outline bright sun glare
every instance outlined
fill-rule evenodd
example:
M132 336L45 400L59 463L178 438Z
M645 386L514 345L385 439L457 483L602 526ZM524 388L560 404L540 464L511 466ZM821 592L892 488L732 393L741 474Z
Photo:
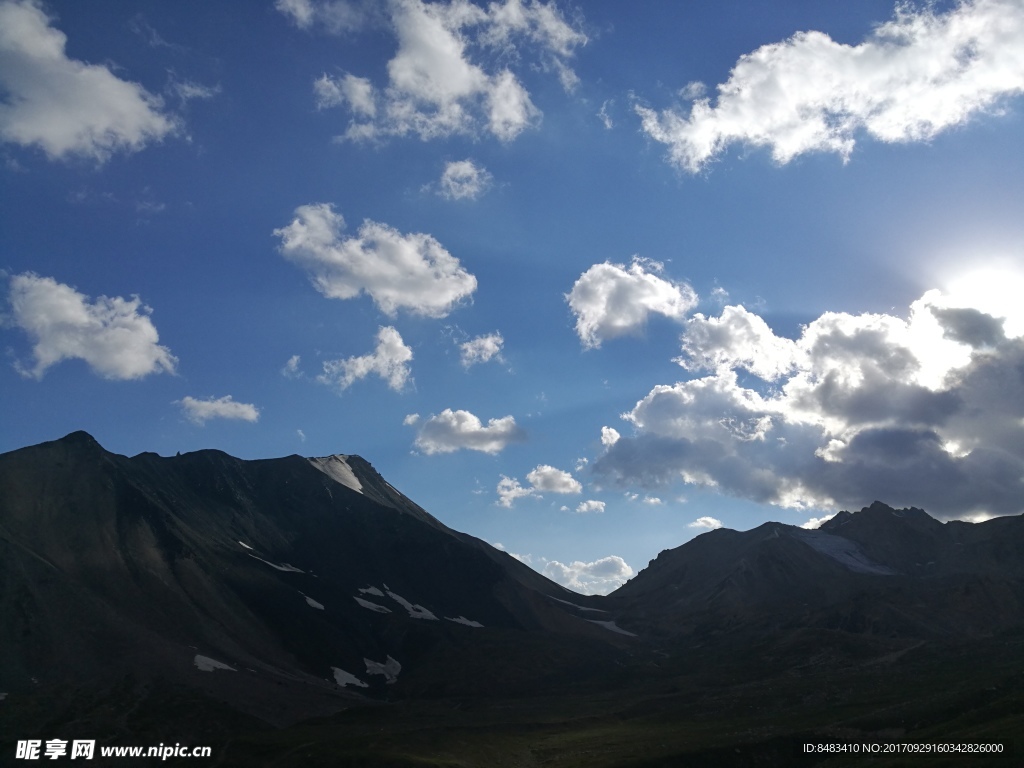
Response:
M997 318L1005 318L1004 331L1008 337L1018 337L1024 335L1024 271L1021 267L1006 260L999 260L952 274L944 282L942 291L947 307L971 307Z

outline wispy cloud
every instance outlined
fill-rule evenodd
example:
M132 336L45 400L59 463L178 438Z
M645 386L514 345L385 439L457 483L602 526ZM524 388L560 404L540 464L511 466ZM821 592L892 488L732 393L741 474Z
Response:
M493 180L492 175L484 168L476 164L470 159L448 162L445 167L438 184L438 194L448 199L454 200L467 199L472 200L481 196L490 186Z

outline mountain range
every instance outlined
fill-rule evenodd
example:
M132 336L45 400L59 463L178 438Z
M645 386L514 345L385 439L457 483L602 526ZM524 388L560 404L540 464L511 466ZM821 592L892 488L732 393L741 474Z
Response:
M27 738L90 738L109 744L184 742L212 744L220 765L667 765L680 764L787 765L800 738L932 738L935 733L1012 742L1024 721L1024 519L1014 515L980 523L940 522L918 508L895 510L879 502L857 512L841 512L814 531L772 522L748 531L714 530L661 554L629 582L608 596L580 596L477 538L452 530L390 485L366 460L354 455L243 461L211 449L172 457L110 454L84 431L0 456L0 754Z

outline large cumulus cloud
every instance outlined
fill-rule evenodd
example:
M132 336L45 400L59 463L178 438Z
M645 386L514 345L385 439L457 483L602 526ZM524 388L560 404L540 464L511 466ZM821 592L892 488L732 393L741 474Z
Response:
M886 314L826 313L805 327L797 340L777 337L759 317L740 306L726 307L718 318L694 315L683 334L681 365L701 377L653 388L624 418L635 431L607 445L594 471L622 482L651 486L681 481L761 502L797 508L857 507L880 497L896 505L917 505L946 516L1020 512L1024 507L1024 335L1007 333L1008 321L975 307L965 306L935 290L913 303L906 319Z

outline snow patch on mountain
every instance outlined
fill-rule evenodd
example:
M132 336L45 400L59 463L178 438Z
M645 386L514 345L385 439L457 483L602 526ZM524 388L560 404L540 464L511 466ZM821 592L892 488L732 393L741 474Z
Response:
M324 605L320 603L312 598L303 594L307 604L316 609L324 610Z
M384 593L379 589L373 586L366 588L359 588L359 592L363 594L369 594L380 597L384 597Z
M287 572L304 573L304 571L293 566L287 563L275 564L258 557L252 554L248 555L282 572Z
M851 571L879 575L895 575L896 571L883 565L873 562L861 551L858 544L844 537L817 530L808 530L796 529L791 532L793 536L817 551L838 562Z
M382 675L386 678L386 684L392 684L397 681L398 675L401 670L401 664L388 654L384 663L376 662L366 658L363 659L366 666L366 670L367 674Z
M388 589L387 595L404 607L408 612L411 618L430 620L439 620L431 611L419 605L412 604L404 598Z
M362 493L362 485L346 460L346 455L334 455L333 456L307 459L310 464L339 483L357 492Z
M390 609L386 607L357 597L352 598L361 606L375 612L382 613L391 613Z
M368 684L351 674L337 667L331 667L336 682L339 686L344 687L348 685L353 685L364 688L369 687Z
M226 664L206 656L197 654L194 658L194 664L199 670L209 672L219 669L231 671L237 671L233 668Z
M623 629L617 626L617 625L614 621L588 620L588 622L596 624L603 627L608 630L616 633L628 636L634 637L638 636L636 634Z
M246 549L250 550L254 549L251 546L239 540L238 542L240 545Z
M547 597L552 600L568 605L580 611L585 611L606 613L609 612L605 610L582 606L577 605L568 601L553 597L549 595Z
M450 621L467 626L471 627L482 628L484 625L478 622L471 620L467 619L460 615L458 618L444 617L446 620Z

